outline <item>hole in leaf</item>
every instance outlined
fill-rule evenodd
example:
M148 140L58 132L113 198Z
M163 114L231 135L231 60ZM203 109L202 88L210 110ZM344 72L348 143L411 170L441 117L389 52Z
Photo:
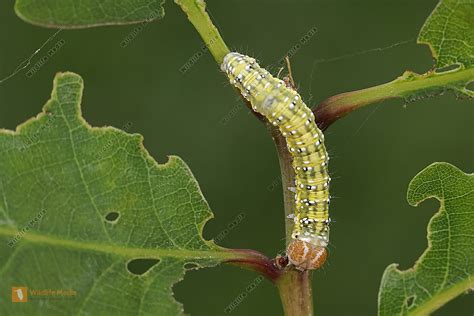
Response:
M415 299L415 295L411 295L413 296L408 297L405 302L407 307L410 308L414 305Z
M148 271L154 266L160 262L160 260L158 259L145 258L141 258L139 259L134 259L128 262L127 266L127 270L131 273L137 275L142 275L146 273Z
M107 221L112 223L117 221L120 215L118 212L112 211L113 212L109 212L105 217L105 218Z
M186 270L190 270L197 269L200 267L197 263L189 262L185 264L184 267Z
M454 71L460 68L462 66L459 64L453 64L445 67L439 68L438 68L434 71L437 73L441 73L445 72Z

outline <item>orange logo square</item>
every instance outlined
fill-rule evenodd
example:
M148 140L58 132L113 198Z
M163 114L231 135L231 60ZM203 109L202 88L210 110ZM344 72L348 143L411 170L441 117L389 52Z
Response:
M28 296L27 287L12 287L12 302L16 303L17 302L23 303L28 301Z

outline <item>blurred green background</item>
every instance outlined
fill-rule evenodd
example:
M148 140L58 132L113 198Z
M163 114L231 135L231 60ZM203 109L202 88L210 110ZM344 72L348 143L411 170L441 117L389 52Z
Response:
M61 31L31 62L35 64L59 40L64 40L64 46L29 79L23 71L0 85L0 127L11 129L40 112L51 91L54 74L59 71L75 71L85 79L83 115L94 126L112 125L119 128L131 122L129 131L144 135L146 148L160 162L166 161L166 155L178 155L188 163L216 217L205 226L204 236L209 239L222 233L241 212L245 217L219 243L226 247L258 249L271 257L284 248L284 221L278 161L271 138L264 127L246 108L232 89L209 53L205 52L184 75L179 69L202 48L203 42L180 9L169 0L164 19L147 25L127 47L121 48L120 43L136 26L123 26ZM401 100L389 101L362 109L337 122L326 131L326 143L331 153L332 193L333 197L330 257L324 268L314 274L314 295L316 314L321 315L375 315L379 282L385 267L395 261L404 269L411 267L427 246L426 231L428 220L440 206L435 200L425 201L416 210L406 203L406 188L412 177L433 161L447 161L467 172L474 171L474 101L458 100L449 92L443 96L407 104ZM435 0L411 1L367 1L207 0L208 8L224 39L231 49L257 57L261 64L277 72L279 60L314 26L319 30L292 58L293 72L303 98L312 106L332 95L390 81L408 69L421 73L429 69L433 63L428 47L415 43L419 29L436 4ZM173 287L177 299L185 304L185 312L195 315L224 315L225 308L257 278L256 274L229 266L188 272L184 280ZM4 78L56 31L25 24L13 12L14 1L1 1L0 6L0 76ZM276 289L265 279L232 311L231 315L281 315L282 310ZM438 311L435 315L473 315L474 309L471 294L455 300Z

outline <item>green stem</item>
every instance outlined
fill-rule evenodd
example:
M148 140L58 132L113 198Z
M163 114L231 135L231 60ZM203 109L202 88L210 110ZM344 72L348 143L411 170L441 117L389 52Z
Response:
M200 35L219 66L223 60L225 55L230 52L219 32L212 22L212 21L205 9L207 4L202 0L175 0L175 3L179 5L186 14L188 18Z
M351 112L367 105L379 102L383 100L395 98L403 98L409 100L440 94L449 89L462 92L469 96L474 96L474 93L465 87L474 80L474 68L470 69L462 69L440 73L430 72L420 75L411 72L407 72L400 77L390 82L365 89L339 94L331 97L322 102L315 110L315 114L318 120L318 125L324 130L335 121Z
M277 280L276 284L279 290L281 300L283 304L284 312L286 316L313 316L313 309L311 279L311 271L306 271L302 272L295 270L288 270Z
M282 187L284 200L285 224L286 239L287 245L291 240L291 232L293 228L293 221L288 220L288 215L294 213L294 194L287 188L294 186L294 171L292 165L292 159L287 148L286 141L284 137L282 136L280 131L269 124L268 124L267 128L271 131L273 139L274 140L278 155L281 173Z
M313 315L313 309L310 272L301 272L293 270L283 270L275 271L273 263L257 256L250 256L250 259L246 258L240 259L228 260L228 263L237 264L245 268L249 268L261 273L268 278L275 282L279 290L282 301L283 307L287 316L309 316ZM204 41L217 63L221 64L225 55L230 51L205 10L206 5L203 0L174 0L187 15L189 19ZM291 164L291 158L288 152L285 140L279 131L267 122L267 127L271 132L277 148L281 169L284 198L285 217L293 212L293 197L291 193L287 188L292 185L294 176ZM286 221L286 238L288 243L291 238L291 231L292 225L290 221ZM260 120L265 121L261 115L256 115ZM246 102L247 106L251 108L250 104Z

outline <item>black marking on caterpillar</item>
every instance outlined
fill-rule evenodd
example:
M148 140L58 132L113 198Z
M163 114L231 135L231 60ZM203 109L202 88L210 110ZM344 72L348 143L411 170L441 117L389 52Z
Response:
M285 138L289 152L292 157L292 164L295 174L295 188L290 189L295 192L294 227L292 233L292 241L287 248L287 252L290 262L299 269L315 269L320 267L325 261L327 253L325 248L329 241L329 205L330 197L329 193L328 156L324 143L324 136L315 123L314 115L296 91L287 87L283 81L274 77L266 70L260 67L255 59L235 52L231 52L225 56L221 68L228 76L231 83L240 90L242 96L250 102L254 111L263 115L270 122L277 127Z

